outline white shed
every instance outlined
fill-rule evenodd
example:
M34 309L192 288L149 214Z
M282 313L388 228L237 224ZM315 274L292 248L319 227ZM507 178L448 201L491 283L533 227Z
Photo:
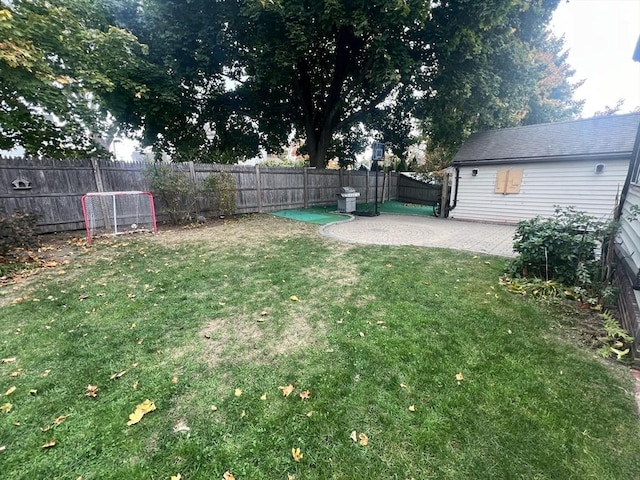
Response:
M472 134L454 157L453 165L456 169L456 180L453 186L450 217L467 220L514 224L521 220L553 214L556 205L563 207L571 206L600 218L612 216L626 179L640 120L640 113L629 114L494 130Z

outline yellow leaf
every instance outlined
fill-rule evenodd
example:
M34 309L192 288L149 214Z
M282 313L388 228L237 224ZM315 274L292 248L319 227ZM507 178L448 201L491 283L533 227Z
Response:
M172 383L177 384L178 382L178 378L175 376L173 376L171 380Z
M16 388L17 387L13 386L6 391L4 395L7 396L11 395L14 391L15 393Z
M415 405L410 405L408 408L409 411L414 412L415 412Z
M41 375L41 377L45 378L48 377L51 371L52 370L48 369L44 371Z
M390 263L387 263L385 266L388 268L390 268L394 266Z
M134 390L138 390L137 389L139 385L139 383L137 380L132 386Z
M264 317L264 316L268 316L268 311L264 310L259 314Z
M362 446L367 446L369 441L369 440L366 434L362 433L361 432L358 436L359 440L359 444Z
M310 397L310 390L306 390L302 392L299 395L302 400L309 399Z
M0 446L0 452L1 452L6 450L6 445L2 445L4 446Z
M287 480L296 480L296 477L294 475L288 474L287 475Z
M33 396L37 395L37 389L31 389L30 391L29 389L29 394Z
M350 438L355 442L357 442L357 434L356 430L353 430L350 435Z
M240 397L242 395L243 391L242 389L238 388L236 388L234 394L236 397Z
M136 409L133 413L129 415L129 421L127 422L127 426L129 426L133 425L137 423L143 418L144 414L141 410Z
M303 453L302 453L300 448L292 448L291 451L292 456L294 460L294 461L299 462L303 457Z
M42 432L46 432L50 430L51 428L50 424L45 426L40 428L40 429Z
M122 377L123 375L127 373L127 370L123 370L123 371L112 374L110 377L111 380L118 379Z
M89 384L86 388L86 391L85 396L92 397L96 397L99 389L98 386Z
M310 411L305 415L310 418L313 414L314 412L312 411Z
M54 425L59 425L63 423L70 415L71 414L66 414L68 415L62 415L54 419L53 422Z
M400 383L400 387L403 388L407 388L407 385L403 383Z
M1 363L5 364L8 363L12 363L16 361L17 357L14 356L14 357L3 358L1 361Z
M14 377L14 378L19 376L21 374L21 370L17 370L19 371L15 371L10 374L10 377Z
M292 295L291 297L290 295L290 300L294 302L295 302L299 301L298 297L294 295Z
M283 396L287 397L293 392L294 388L295 387L291 384L287 385L289 386L279 386L278 388L282 391L283 395Z
M266 391L260 398L260 400L265 401L267 400L267 396Z
M142 93L138 91L139 92L136 92L134 96L136 96L134 97L138 99L142 98ZM173 477L172 478L173 480Z
M212 412L214 412L218 410L218 407L214 405L213 404L210 408Z
M151 401L147 399L143 403L137 405L135 411L129 415L129 421L127 422L127 426L133 425L139 422L145 414L150 412L156 410L155 404Z
M170 478L170 480L182 480L183 477L182 477L180 473L176 474L178 475L172 475Z
M461 382L464 378L463 374L460 372L455 375L455 379L459 382Z
M5 403L0 406L0 412L5 413L3 414L8 414L11 410L13 406L11 403Z
M223 474L223 480L235 480L235 478L233 474L231 472L227 471Z
M56 445L56 442L52 440L51 440L42 445L41 448L48 449L46 448L50 448Z

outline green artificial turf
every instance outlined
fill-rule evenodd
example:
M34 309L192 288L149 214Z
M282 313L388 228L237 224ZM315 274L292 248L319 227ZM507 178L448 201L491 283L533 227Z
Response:
M222 479L226 471L238 479L457 479L633 479L640 473L640 431L629 374L623 367L597 359L593 353L566 340L559 327L562 311L553 306L510 294L497 285L504 259L435 249L404 247L342 245L319 236L314 226L264 215L193 231L97 242L73 261L0 290L0 405L12 404L9 413L0 413L0 476L4 479L168 479L179 474L184 479ZM134 425L126 426L130 414L147 398L157 406ZM99 387L95 397L86 396L88 385ZM290 385L294 391L286 398L279 387ZM299 447L303 456L297 463L291 449Z

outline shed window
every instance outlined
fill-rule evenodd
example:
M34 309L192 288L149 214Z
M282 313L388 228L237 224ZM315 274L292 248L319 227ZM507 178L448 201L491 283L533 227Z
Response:
M520 189L523 177L523 169L502 169L497 172L494 192L499 193L504 195L509 194L515 194L520 193Z

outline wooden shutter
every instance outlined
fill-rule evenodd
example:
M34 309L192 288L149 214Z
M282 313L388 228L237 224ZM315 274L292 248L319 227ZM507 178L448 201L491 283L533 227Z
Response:
M520 189L523 177L523 169L503 169L497 171L494 193L509 194L515 194L520 193Z
M506 168L502 170L498 170L497 173L494 192L504 194L506 190L506 186L509 172Z
M520 189L523 177L523 169L510 169L508 172L508 176L506 185L505 194L515 194L520 193Z

